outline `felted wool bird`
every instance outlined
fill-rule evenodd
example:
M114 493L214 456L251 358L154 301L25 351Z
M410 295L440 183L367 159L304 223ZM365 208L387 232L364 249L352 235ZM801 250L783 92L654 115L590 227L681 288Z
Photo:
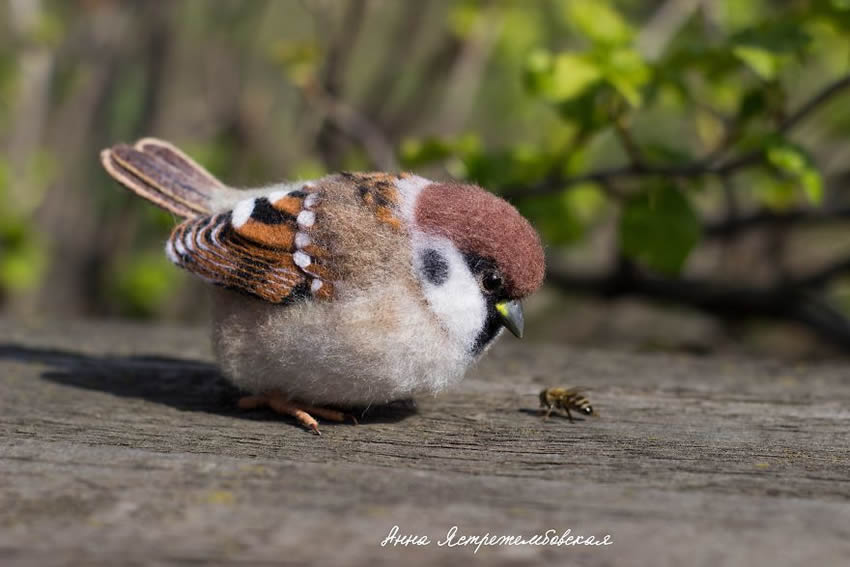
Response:
M538 235L528 221L507 202L475 185L434 182L409 173L338 173L315 180L276 184L252 190L228 187L170 143L146 137L133 145L118 144L101 152L101 162L111 176L137 194L184 219L173 231L164 248L170 261L213 284L213 344L219 364L233 384L250 394L239 401L240 408L268 406L319 433L316 417L340 422L348 416L327 406L344 407L383 403L441 390L457 382L505 328L520 338L524 329L520 300L539 288L544 276L544 255Z

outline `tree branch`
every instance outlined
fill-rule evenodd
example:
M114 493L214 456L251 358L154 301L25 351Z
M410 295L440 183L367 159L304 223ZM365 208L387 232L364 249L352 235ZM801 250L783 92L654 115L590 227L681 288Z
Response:
M799 208L781 212L763 210L747 215L727 218L706 224L703 229L703 237L708 238L713 238L730 236L745 231L771 226L782 226L793 225L798 226L850 219L850 207L839 207L826 210L808 209Z
M362 107L364 115L372 117L375 122L380 123L387 117L389 104L399 83L398 70L409 67L415 47L427 28L421 24L431 6L425 2L405 2L396 4L401 13L391 26L392 34L381 56L382 58L366 92L362 99Z
M547 281L562 290L589 294L610 298L634 295L662 303L674 303L687 305L702 311L729 319L762 318L794 322L802 324L823 338L844 348L850 348L850 323L842 314L798 284L790 285L778 285L766 288L751 286L738 286L687 278L665 278L643 272L625 259L608 275L577 275L561 270L551 269L547 275ZM850 269L850 260L841 263L845 269ZM801 283L809 280L797 280Z
M784 133L794 128L797 124L805 119L812 113L834 96L846 88L850 87L850 74L831 83L821 90L800 107L800 108L785 119L778 129L779 133Z
M653 166L637 163L600 170L570 177L566 177L559 173L551 176L532 186L508 186L503 188L502 196L509 199L515 199L546 195L559 192L571 186L587 182L595 182L612 181L629 178L658 177L691 178L712 175L729 175L739 170L762 162L764 158L764 149L756 149L718 164L712 159L716 152L710 152L708 157L680 165ZM777 128L777 133L787 133L818 108L844 89L850 87L850 75L846 75L823 88L796 111L790 114Z
M807 276L797 279L798 286L809 288L818 288L826 285L835 278L850 272L850 258L844 258L833 263Z
M342 99L343 81L343 74L358 38L362 25L366 8L366 0L349 0L343 14L342 21L329 48L318 83L317 90L323 93L325 98L331 101L338 101ZM339 126L339 120L332 115L328 115L323 121L316 136L316 147L323 160L330 168L337 168L344 151L344 140L334 128Z
M302 88L302 93L307 101L315 106L326 115L326 121L336 127L348 137L361 145L369 158L377 168L386 171L394 171L398 169L398 164L393 147L382 130L354 108L340 100L334 98L314 83L309 83Z

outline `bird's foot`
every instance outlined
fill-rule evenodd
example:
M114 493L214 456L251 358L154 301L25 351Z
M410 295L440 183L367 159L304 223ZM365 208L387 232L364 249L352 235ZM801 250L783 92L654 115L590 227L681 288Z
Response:
M357 421L353 415L327 408L318 407L291 401L278 391L271 391L261 394L242 397L238 402L238 408L243 409L252 409L267 407L280 414L292 416L303 426L316 434L321 435L315 416L330 421L343 422L349 419L356 425Z

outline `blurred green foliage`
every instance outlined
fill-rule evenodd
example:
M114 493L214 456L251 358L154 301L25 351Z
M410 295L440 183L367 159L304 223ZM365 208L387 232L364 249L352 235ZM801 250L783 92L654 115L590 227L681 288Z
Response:
M194 311L174 306L189 281L166 263L160 248L173 217L145 206L115 188L95 163L99 147L151 133L173 138L210 170L235 185L255 185L283 178L311 178L342 168L365 169L383 165L362 131L365 123L382 137L402 168L472 181L507 196L538 226L551 251L585 246L594 230L613 226L615 252L664 275L680 274L700 244L706 219L726 216L730 197L718 188L730 185L736 211L784 211L845 201L841 186L828 181L843 171L829 156L839 155L850 126L850 106L837 96L826 113L806 117L807 130L799 135L782 124L819 89L850 72L850 2L839 0L724 0L678 3L691 6L679 20L671 18L673 1L591 0L396 2L232 2L223 0L170 3L101 2L42 2L36 23L21 31L5 19L6 40L0 41L0 121L3 143L11 147L20 128L16 98L28 84L28 58L44 53L52 62L43 130L26 166L0 162L0 255L0 296L8 298L75 279L80 312L151 317ZM44 212L71 187L81 211ZM746 166L718 172L725 163L754 151L759 155ZM8 177L14 171L30 171L12 192ZM51 272L60 257L78 274ZM63 214L78 231L54 223ZM622 169L631 174L589 176Z
M428 162L442 161L451 172L492 188L534 187L543 179L554 179L555 188L546 195L523 198L521 190L509 192L552 244L577 243L588 229L609 216L611 209L598 203L607 192L594 183L572 184L572 177L619 162L660 171L657 176L646 175L628 186L620 200L619 244L623 253L646 267L667 274L677 274L700 239L702 216L692 203L693 195L712 181L711 162L687 174L687 184L669 179L669 169L697 162L702 156L722 159L755 151L765 151L765 161L754 165L760 182L736 196L746 208L761 206L780 211L809 203L817 206L824 201L824 178L810 150L786 137L781 123L789 114L789 100L800 101L801 94L811 94L813 85L805 82L815 73L820 84L847 74L850 43L850 9L845 2L762 2L751 0L712 3L713 14L695 10L653 59L639 50L642 18L648 12L637 2L581 1L558 2L551 6L563 24L553 33L540 30L537 44L528 51L521 70L527 99L537 99L550 104L568 137L567 143L529 145L524 139L490 152L463 142L467 138L407 140L401 156L406 167L419 167ZM715 197L701 200L717 208L722 197L718 191ZM587 197L594 203L588 208L579 204ZM541 133L552 129L549 124L539 123ZM558 179L563 180L563 190L557 191Z
M626 203L623 209L619 230L621 248L626 255L661 273L675 274L680 271L688 255L700 237L700 225L699 218L685 194L676 187L669 184L662 185L639 192Z
M39 284L45 272L47 253L44 239L28 221L35 204L31 201L22 203L12 199L9 188L10 182L10 168L7 162L0 160L0 202L8 204L0 209L0 297L6 293L23 291ZM39 173L50 169L42 158L28 169L33 172L32 177L37 178Z

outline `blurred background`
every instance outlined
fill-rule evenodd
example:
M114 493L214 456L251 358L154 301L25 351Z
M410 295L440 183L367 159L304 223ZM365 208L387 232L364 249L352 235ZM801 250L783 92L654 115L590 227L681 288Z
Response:
M788 359L816 359L850 353L850 6L849 0L426 0L184 0L180 1L58 0L4 0L0 5L0 312L19 318L116 317L198 323L208 316L203 284L167 263L162 246L175 219L118 187L99 167L98 151L114 143L152 134L173 141L231 185L248 186L342 170L410 170L431 178L472 180L509 199L533 221L545 238L550 267L547 288L529 303L531 338L590 346L711 353L751 353Z

